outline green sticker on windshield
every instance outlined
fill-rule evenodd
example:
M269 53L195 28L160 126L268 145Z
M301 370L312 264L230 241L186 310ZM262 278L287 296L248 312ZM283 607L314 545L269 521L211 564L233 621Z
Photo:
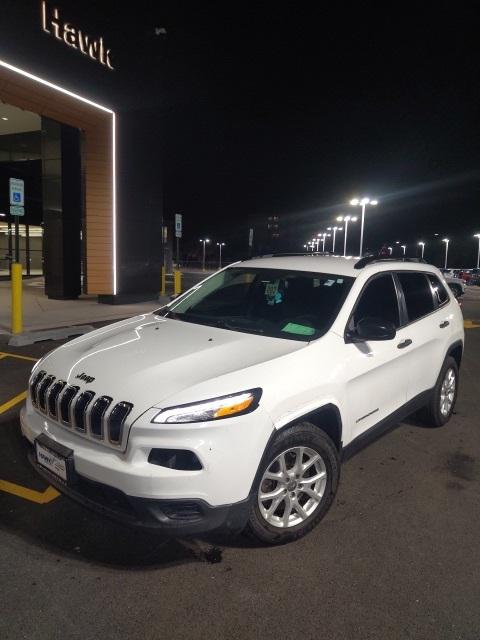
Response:
M282 329L282 331L294 334L301 335L313 335L315 332L315 328L299 324L288 322Z

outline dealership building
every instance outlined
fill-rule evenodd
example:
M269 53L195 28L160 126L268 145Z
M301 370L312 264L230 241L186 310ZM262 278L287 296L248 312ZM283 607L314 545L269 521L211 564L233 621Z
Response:
M44 274L45 292L50 298L73 299L84 293L98 296L99 302L112 303L151 299L158 293L160 266L162 262L162 150L163 146L161 86L163 60L158 36L153 29L143 32L132 29L125 33L115 25L115 16L100 8L103 14L97 15L94 2L7 1L3 5L0 29L0 273L7 277L13 254L15 226L9 199L9 182L12 178L25 181L24 214L19 217L20 257L26 275Z

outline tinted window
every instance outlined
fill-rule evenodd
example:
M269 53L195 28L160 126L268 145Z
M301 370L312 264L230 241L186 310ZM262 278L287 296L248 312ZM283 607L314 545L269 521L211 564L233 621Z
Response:
M400 272L398 276L404 292L409 322L413 321L434 311L434 303L430 283L425 274Z
M199 324L204 324L230 330L282 338L309 341L317 338L327 331L335 318L353 283L353 278L339 275L286 270L237 267L219 272L171 305L165 313L166 317Z
M448 294L444 286L436 276L430 274L427 276L431 284L434 294L439 306L443 304L449 300Z
M374 317L392 322L398 329L399 325L399 311L396 291L393 279L390 274L386 274L374 278L366 287L361 295L353 316L353 325L355 326L361 318Z

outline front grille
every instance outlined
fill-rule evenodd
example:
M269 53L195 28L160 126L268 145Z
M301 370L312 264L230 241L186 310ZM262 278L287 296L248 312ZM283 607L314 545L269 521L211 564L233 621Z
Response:
M49 393L47 401L48 411L49 415L55 419L57 418L57 401L59 396L66 384L64 381L58 380L51 386Z
M86 411L89 404L94 396L94 391L86 391L81 393L75 403L73 411L75 426L78 429L82 431L86 431Z
M46 371L41 370L34 376L30 384L30 395L32 403L37 407L37 392L38 386L46 374Z
M47 397L47 391L50 386L54 381L56 377L49 375L44 377L37 387L37 398L38 406L41 410L45 412L47 404L46 405L47 400L46 395Z
M103 419L106 412L112 401L112 397L100 396L94 403L92 408L90 412L90 427L92 435L96 437L103 438L104 433L103 430Z
M63 393L60 402L60 417L63 423L70 424L70 407L73 399L79 390L79 386L68 386Z
M79 387L68 385L64 380L56 380L54 375L48 375L42 369L31 380L29 390L32 404L40 411L67 428L74 428L77 433L86 437L101 441L106 445L117 448L124 443L124 425L133 407L132 403L121 401L114 404L112 398L104 395L95 397L95 391L87 390L79 393Z
M123 402L119 402L112 410L108 419L108 432L109 440L113 443L119 443L121 439L122 428L126 418L130 412L133 406L131 403Z

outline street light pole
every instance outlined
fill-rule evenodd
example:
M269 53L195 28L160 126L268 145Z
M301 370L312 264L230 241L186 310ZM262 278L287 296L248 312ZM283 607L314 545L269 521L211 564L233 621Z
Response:
M333 227L329 227L328 226L327 231L333 231L332 250L332 254L336 253L335 252L336 232L342 230L342 227L335 226Z
M203 245L203 249L202 266L202 271L205 271L205 267L206 249L206 243L208 243L211 241L207 238L205 239L200 239L200 241Z
M353 217L349 215L345 216L339 216L337 217L337 221L342 221L345 223L344 236L344 252L343 254L345 258L346 256L347 240L348 229L348 225L350 221L354 222L358 219L357 218L356 216Z
M403 250L403 255L405 258L406 250L406 245L401 245L401 247Z
M370 200L367 196L361 199L355 198L350 201L350 206L361 206L362 210L361 226L360 241L360 252L359 254L362 258L363 252L364 223L366 210L367 205L376 206L378 203L378 201L374 199Z
M445 238L442 240L445 244L445 261L444 268L447 269L448 250L449 243L449 239Z
M421 258L423 261L424 257L424 254L425 242L418 242L418 245L421 246Z
M476 268L478 269L480 265L480 233L474 235L478 240L478 249L477 260L477 264Z
M219 248L219 269L223 268L222 267L222 247L226 245L225 244L224 242L218 242L216 243Z

